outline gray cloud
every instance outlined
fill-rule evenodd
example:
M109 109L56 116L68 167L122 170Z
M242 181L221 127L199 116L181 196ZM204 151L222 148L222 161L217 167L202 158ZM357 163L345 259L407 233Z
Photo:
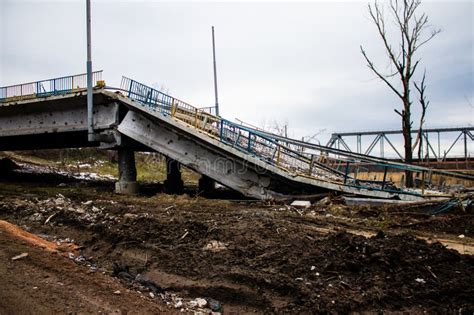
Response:
M219 90L222 115L231 119L237 117L254 124L275 121L289 121L291 135L299 137L308 135L325 128L327 133L320 138L326 142L330 132L352 130L397 129L400 123L393 109L400 106L398 101L385 86L369 72L359 52L359 45L363 44L371 56L382 66L387 64L374 28L369 19L365 1L264 2L207 2L103 1L93 0L93 60L95 69L103 69L108 85L119 85L121 75L126 75L153 86L166 88L173 95L198 106L213 105L212 62L210 32L211 25L216 25ZM82 72L85 70L85 14L84 1L0 1L0 86ZM428 89L431 106L427 124L432 127L473 124L473 102L474 10L472 1L425 1L423 8L429 15L432 23L442 29L442 33L419 52L428 74Z

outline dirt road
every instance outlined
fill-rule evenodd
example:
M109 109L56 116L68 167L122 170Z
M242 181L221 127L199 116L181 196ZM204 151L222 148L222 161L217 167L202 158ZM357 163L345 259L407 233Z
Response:
M147 313L174 312L168 307L155 302L149 297L140 294L126 288L116 279L103 274L99 271L94 272L89 268L77 264L62 255L62 251L57 251L53 243L46 247L47 242L38 243L33 236L20 236L16 233L12 233L13 229L7 229L4 221L0 226L0 277L2 281L0 289L0 314L40 314L63 313L106 313L111 314L136 313ZM29 256L13 261L12 258L26 252Z

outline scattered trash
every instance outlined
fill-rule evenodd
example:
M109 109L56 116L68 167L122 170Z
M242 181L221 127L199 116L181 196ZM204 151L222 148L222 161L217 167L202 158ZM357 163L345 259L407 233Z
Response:
M81 203L86 206L90 205L94 202L91 200Z
M25 252L25 253L20 254L11 258L12 261L20 260L21 259L28 257L28 253Z
M124 281L129 285L140 290L149 291L155 295L160 294L165 292L161 287L141 274L134 274L130 271L128 266L121 265L114 263L112 275Z
M291 206L299 208L309 208L311 206L311 202L310 201L296 200L291 203Z
M45 221L44 223L45 225L48 224L53 217L56 216L57 213L54 213L48 217Z
M459 236L458 234L458 238L462 239L466 237L465 236L464 234L460 234Z
M121 294L120 290L119 290L112 292L116 295L120 295Z
M151 298L155 298L155 296L153 292L150 292L149 295Z
M180 238L180 240L184 239L189 233L189 231L185 230L185 232Z
M214 299L210 298L205 298L207 302L207 306L214 312L222 312L222 304L218 301Z
M315 266L311 266L310 270L313 271L317 268Z
M179 300L175 303L174 307L177 308L181 308L183 306L183 302L180 300Z

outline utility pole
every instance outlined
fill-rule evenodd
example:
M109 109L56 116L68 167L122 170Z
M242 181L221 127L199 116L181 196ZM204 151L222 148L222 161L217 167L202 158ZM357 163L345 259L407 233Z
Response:
M212 38L213 56L213 60L214 78L214 82L215 102L215 107L216 115L219 116L219 109L218 98L217 79L216 61L215 46L215 41L214 30L214 26L212 26Z
M90 0L86 0L86 10L87 22L86 20L87 28L87 102L88 136L88 141L91 142L95 140L93 125L93 109L92 72L91 47L91 5Z

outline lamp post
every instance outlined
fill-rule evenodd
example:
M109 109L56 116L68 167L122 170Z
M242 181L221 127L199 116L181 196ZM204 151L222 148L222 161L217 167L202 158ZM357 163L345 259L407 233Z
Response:
M92 75L92 71L91 48L91 5L90 0L86 0L86 16L87 22L86 20L87 28L87 110L88 132L88 141L91 142L95 140L93 125L93 106Z
M216 115L219 116L219 109L218 98L217 79L216 61L215 46L215 41L214 30L214 26L212 26L212 37L213 57L213 61L214 79L214 83L215 101L215 105Z

